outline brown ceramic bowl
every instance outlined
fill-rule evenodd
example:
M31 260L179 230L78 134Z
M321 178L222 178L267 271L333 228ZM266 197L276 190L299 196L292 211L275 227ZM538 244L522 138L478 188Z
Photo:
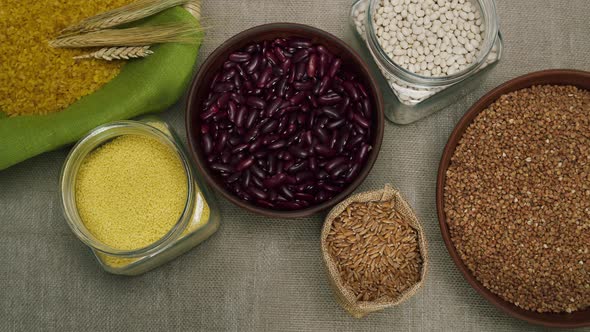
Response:
M364 60L349 46L341 40L331 34L316 28L304 25L291 23L274 23L255 27L242 32L229 39L215 50L203 64L192 82L189 92L185 117L189 149L198 170L204 177L207 182L231 202L245 209L265 216L283 218L295 218L308 216L329 208L341 201L355 190L364 180L372 168L380 150L383 136L384 122L383 99L378 86ZM298 37L310 39L313 43L320 43L327 47L332 53L339 56L345 65L356 68L358 79L367 87L370 100L374 108L372 119L372 143L373 148L364 166L354 181L340 193L328 201L299 210L285 211L264 208L245 201L228 191L220 181L212 174L207 165L200 147L200 110L209 90L209 83L231 53L253 42L273 39L278 37Z
M483 286L473 275L466 265L464 264L452 242L444 211L444 190L447 170L449 166L456 147L464 132L478 114L503 95L507 93L536 85L574 85L590 91L590 72L586 72L570 70L547 70L529 74L519 77L501 85L487 94L471 107L456 126L450 137L443 154L438 173L436 199L438 217L443 238L446 246L453 260L469 284L484 297L498 308L515 317L532 323L549 327L557 327L570 328L590 326L590 308L569 314L547 313L539 313L522 309L496 295Z

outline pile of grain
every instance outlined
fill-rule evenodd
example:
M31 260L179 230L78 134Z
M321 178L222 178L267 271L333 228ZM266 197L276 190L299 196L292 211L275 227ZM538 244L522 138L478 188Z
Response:
M392 206L392 202L381 202L355 203L348 206L345 211L334 220L326 241L329 252L336 264L344 285L352 291L359 301L373 301L377 300L394 301L398 299L402 293L418 283L421 277L422 258L419 248L418 233Z
M146 247L161 239L175 226L185 207L188 194L187 177L182 162L177 153L168 146L154 138L138 135L124 135L111 140L90 153L84 160L78 172L76 180L76 205L79 214L86 228L96 239L113 248L124 250L133 250Z
M480 114L466 131L456 149L446 176L445 199L445 210L453 242L464 262L483 285L506 300L524 309L540 312L570 312L584 309L590 305L590 92L570 86L538 86L505 95Z
M122 63L93 60L77 61L71 58L86 51L80 50L54 49L48 46L48 41L56 37L60 30L87 17L130 3L132 0L107 0L95 1L73 0L63 1L41 0L33 1L11 0L0 0L0 64L0 111L12 116L32 114L45 114L62 110L80 98L95 91L119 73Z

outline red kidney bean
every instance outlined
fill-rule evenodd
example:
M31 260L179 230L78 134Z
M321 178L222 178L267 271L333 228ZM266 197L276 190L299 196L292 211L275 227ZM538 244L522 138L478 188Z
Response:
M324 128L320 127L316 127L313 132L315 136L319 138L320 140L321 141L325 143L329 141L329 135L327 131Z
M364 162L368 156L369 153L371 149L371 147L369 144L363 143L361 147L358 151L357 158L357 162Z
M203 134L201 139L202 143L203 149L206 155L210 155L213 149L213 142L211 136L208 134Z
M253 142L249 144L248 149L252 154L262 148L263 144L263 140L262 138L258 138L253 141Z
M264 188L264 186L261 178L258 177L254 175L251 178L251 180L256 186L260 188Z
M262 190L255 187L250 187L249 189L248 187L248 192L252 194L255 198L262 200L264 200L268 198L268 194Z
M319 72L318 70L319 77L324 77L329 68L329 65L330 57L325 54L321 53L320 55L319 66Z
M274 120L269 121L261 127L261 131L265 134L275 131L278 127L279 122L278 121L273 119Z
M320 82L319 87L317 91L316 95L324 95L330 87L331 85L331 77L329 76L323 76Z
M307 169L307 162L303 161L302 162L296 163L291 166L286 170L291 173L296 173L305 169L306 167Z
M234 92L233 91L230 95L231 99L237 103L240 104L244 104L245 100L245 98L241 95Z
M251 96L247 98L246 103L250 106L257 109L264 109L266 105L265 101L257 97Z
M236 170L240 172L248 168L253 165L254 161L254 159L253 157L249 157L245 159L244 159L241 161L235 166Z
M284 140L279 140L277 141L272 143L267 146L269 149L276 150L280 149L286 146L287 144L288 143Z
M307 64L306 62L299 62L294 68L294 79L298 81L300 81L304 78L306 74Z
M226 179L226 182L231 184L238 180L241 176L242 174L239 172L235 172Z
M319 59L317 55L318 54L311 54L308 61L307 66L307 73L308 77L312 78L315 77L317 72Z
M292 97L291 97L289 101L290 101L291 105L298 105L305 99L306 95L304 92L298 92Z
M272 46L277 46L284 47L288 45L287 42L288 41L284 38L276 38L273 42Z
M339 58L337 58L332 61L329 71L328 69L328 75L329 77L333 77L337 75L335 74L339 71L342 64L342 60Z
M299 184L314 177L314 174L311 172L307 171L304 171L296 173L295 177L295 181L298 185Z
M249 44L244 50L245 52L252 53L256 52L259 49L257 44Z
M328 200L329 196L328 195L325 191L321 190L323 191L319 191L317 195L315 197L315 201L318 202L323 202L327 200Z
M292 58L293 63L298 63L305 60L309 57L309 49L301 49L295 53Z
M341 191L341 189L339 187L330 185L324 182L321 185L322 188L328 191L334 192L336 193Z
M255 175L257 177L262 179L266 177L266 173L259 167L255 164L251 166L250 165L250 170L254 176Z
M318 45L316 46L315 47L315 51L316 49L318 53L326 55L330 57L332 57L332 55L326 47L322 45Z
M265 136L262 140L262 144L267 145L268 145L280 139L280 136L275 134Z
M237 64L234 66L239 75L245 79L248 79L248 75L247 74L243 68L240 64ZM256 74L256 73L257 72L253 73Z
M345 124L346 120L347 119L341 118L339 119L334 120L336 121L331 122L326 125L326 128L331 129L335 129L340 127Z
M227 132L222 132L219 136L216 143L215 148L214 150L219 153L219 152L223 151L227 143L229 136Z
M276 174L278 170L278 165L276 156L272 154L271 154L267 156L267 169L269 174Z
M235 116L235 123L237 127L243 127L245 118L246 118L248 110L247 109L245 106L243 106L239 108Z
M251 111L247 116L245 123L246 128L251 128L256 120L258 116L258 113L255 111ZM237 126L240 127L242 126Z
M211 81L210 85L210 89L214 89L213 88L217 83L222 73L220 72L219 72L215 74Z
M267 59L268 63L269 63L275 66L280 64L280 63L276 56L269 50L264 53L265 59Z
M308 165L310 170L314 172L317 171L318 167L317 160L315 157L310 157L308 160Z
M282 185L285 181L287 176L283 173L279 173L275 175L274 175L263 180L263 183L265 187L271 188L275 188Z
M251 74L258 70L259 66L261 62L261 57L260 55L256 55L247 63L246 64L245 71L249 74Z
M342 164L338 166L331 171L330 174L332 178L337 178L345 174L348 169L349 169L349 165L347 164Z
M309 202L313 201L315 197L312 195L307 193L301 192L296 192L298 193L294 193L294 197L299 200Z
M310 90L314 88L314 82L312 81L306 81L304 82L295 82L293 83L293 87L297 90L302 91L306 90Z
M329 172L333 171L335 168L343 164L347 161L347 158L345 157L337 157L333 159L332 159L326 163L326 164L324 167L325 170Z
M288 151L296 157L301 159L305 159L309 156L309 152L306 150L296 146L291 146Z
M354 163L350 168L346 174L345 176L345 180L348 181L352 181L357 175L360 170L360 163Z
M250 183L252 178L251 174L247 169L243 174L241 178L242 180L242 186L247 189L251 187Z
M285 62L287 59L287 57L281 48L277 46L277 47L274 48L274 52L275 56L280 60L278 61Z
M228 60L226 61L225 61L223 65L223 69L228 70L234 67L235 65L235 63L229 60Z
M260 77L258 78L256 86L259 88L261 88L265 87L266 83L271 79L272 72L273 70L271 66L268 66L260 75Z
M327 115L329 118L334 119L342 119L342 115L334 108L332 107L326 106L321 109L322 113L323 114Z
M332 131L332 134L330 139L329 146L332 150L336 150L335 148L338 141L340 141L339 137L339 133L337 130L333 130L335 131Z
M234 170L228 165L215 163L214 163L209 166L213 169L221 172L230 173Z
M337 93L333 92L334 93L327 94L320 96L317 100L319 104L326 105L334 105L339 103L343 100L342 96L338 95Z
M354 100L356 101L357 100L360 98L359 94L353 82L349 81L345 81L342 85L347 94Z
M259 200L256 200L257 205L270 209L274 209L275 207L276 206L272 203L266 200L262 200L258 199Z
M278 188L278 190L279 193L284 194L282 195L289 199L293 199L294 197L294 196L293 192L288 189L287 186L284 185Z
M265 98L268 100L272 98L274 94L274 92L272 89L280 80L281 79L280 76L276 76L267 81L265 88L269 89L271 89L267 91L267 96L269 97Z
M249 145L244 143L237 146L232 150L232 153L239 153L249 148Z
M297 182L295 177L293 176L287 175L285 179L285 183L292 185L295 185Z
M370 122L361 115L357 113L355 113L353 118L355 122L359 124L361 127L365 128L365 129L370 127Z
M210 129L209 125L205 124L202 124L201 127L201 131L200 131L202 135L209 133Z
M335 151L324 145L316 145L314 148L315 152L319 155L323 157L328 158L332 157L335 155Z
M237 107L236 103L232 100L231 99L228 103L228 117L231 122L235 123L235 121L237 113Z
M304 205L299 202L295 202L286 201L282 202L278 202L277 205L279 208L287 210L296 210L301 209Z
M201 114L201 119L203 120L207 120L212 117L219 112L219 107L216 105L214 105L210 107L209 110Z
M236 63L238 63L245 62L249 60L250 60L251 56L252 55L246 52L235 52L231 54L230 53L229 60Z
M355 86L358 90L362 96L365 100L368 100L369 97L365 87L364 86L364 85L359 82L357 82L356 81Z

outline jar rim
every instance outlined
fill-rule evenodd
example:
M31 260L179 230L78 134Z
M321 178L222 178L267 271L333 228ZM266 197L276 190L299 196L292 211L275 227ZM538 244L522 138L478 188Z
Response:
M189 225L195 196L194 177L188 157L181 146L173 137L172 132L166 133L160 129L141 121L126 120L108 123L95 128L83 137L70 151L62 168L60 179L60 191L62 210L69 227L80 240L91 248L108 255L130 258L148 256L157 253L177 239ZM120 249L110 246L99 240L87 230L78 212L75 199L75 183L79 168L83 160L94 150L110 140L129 134L136 134L148 136L157 139L171 148L178 156L184 168L187 180L187 197L182 213L175 224L163 237L147 246L140 248L128 250Z
M426 76L414 73L404 68L393 61L379 43L373 22L373 10L380 0L367 0L369 3L366 10L366 37L368 41L369 49L373 56L380 66L384 66L388 71L392 72L397 76L410 83L423 84L435 86L446 86L463 80L478 71L482 66L491 52L495 44L499 34L499 25L496 7L495 0L470 0L478 3L486 29L482 47L475 61L468 67L451 75L441 76Z

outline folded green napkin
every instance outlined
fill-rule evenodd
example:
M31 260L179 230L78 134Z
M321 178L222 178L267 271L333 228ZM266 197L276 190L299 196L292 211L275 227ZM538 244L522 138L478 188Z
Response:
M0 170L4 169L34 156L75 142L92 129L107 122L132 118L144 114L162 111L176 102L183 94L190 79L201 43L189 44L169 43L153 47L154 54L144 59L128 61L117 77L92 94L82 98L63 111L46 115L7 117L0 113ZM189 22L199 26L198 22L188 11L176 6L146 20L144 24L154 24L170 22Z

